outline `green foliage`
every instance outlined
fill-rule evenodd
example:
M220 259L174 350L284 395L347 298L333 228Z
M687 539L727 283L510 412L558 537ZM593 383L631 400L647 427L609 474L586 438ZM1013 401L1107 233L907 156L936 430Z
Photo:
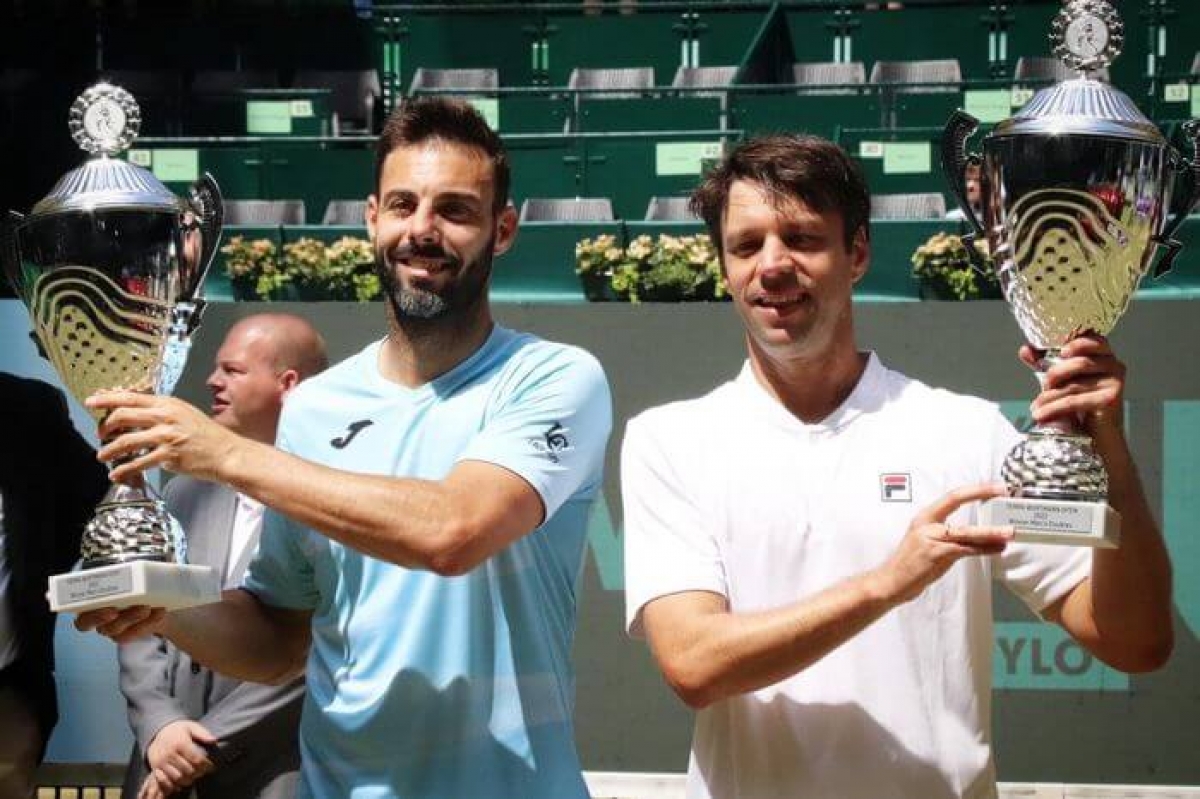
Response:
M982 272L972 265L968 252L960 236L939 231L915 250L911 258L913 275L932 296L945 299L964 300L998 297L1000 293L993 262L988 254L986 241L978 238L973 244L986 265Z
M275 244L268 239L248 240L241 236L235 236L220 250L226 256L225 265L230 281L239 293L267 299L279 294L290 281L290 277L282 270Z
M285 298L370 301L381 297L383 287L373 267L374 255L369 241L345 236L331 244L306 237L284 245L281 256L271 241L264 239L248 241L237 235L221 250L226 257L226 268L231 281L241 294L264 300L277 300Z
M638 236L622 249L611 234L579 241L576 247L576 270L587 283L605 282L615 298L632 302L649 301L707 301L727 298L727 289L714 248L707 234L688 236L673 236L662 234L655 238L645 235Z

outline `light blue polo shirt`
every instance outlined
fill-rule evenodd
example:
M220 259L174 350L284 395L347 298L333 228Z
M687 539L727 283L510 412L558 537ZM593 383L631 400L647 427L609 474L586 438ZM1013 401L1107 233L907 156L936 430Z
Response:
M267 514L258 554L251 563L244 586L269 605L312 611L312 645L307 664L307 694L301 727L302 796L330 799L382 797L565 799L587 796L575 747L572 721L574 684L570 658L589 507L601 486L605 444L611 427L611 398L601 366L587 352L496 326L483 346L454 370L419 388L409 389L385 380L378 371L379 342L300 386L288 398L279 429L279 447L305 458L349 471L431 479L443 479L458 462L468 459L495 463L521 476L542 495L547 515L543 525L463 576L445 577L376 560L274 513Z

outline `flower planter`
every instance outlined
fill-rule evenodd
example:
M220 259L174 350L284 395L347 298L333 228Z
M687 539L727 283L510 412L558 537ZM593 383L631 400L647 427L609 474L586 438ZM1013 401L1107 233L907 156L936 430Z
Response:
M710 301L723 299L727 294L715 251L707 234L676 236L661 234L654 238L648 235L637 236L624 247L619 246L615 236L606 234L592 239L583 239L576 245L576 271L580 278L585 297L591 301L664 302Z
M612 289L610 276L592 273L584 273L579 275L584 295L589 302L608 302L621 300Z
M372 248L368 241L345 236L330 245L312 238L303 238L285 245L281 256L270 240L245 241L242 237L235 237L222 250L226 257L226 267L234 299L257 301L367 301L379 298L381 287L374 273Z

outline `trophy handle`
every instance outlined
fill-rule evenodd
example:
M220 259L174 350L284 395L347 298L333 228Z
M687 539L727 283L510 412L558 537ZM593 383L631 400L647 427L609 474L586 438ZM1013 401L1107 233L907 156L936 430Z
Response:
M191 346L191 336L199 326L206 304L202 296L204 280L217 252L223 225L223 203L219 186L210 173L205 173L189 190L189 196L181 209L181 259L184 285L172 309L166 339L163 346L155 393L164 395L172 392L183 372Z
M1180 243L1172 237L1186 219L1200 197L1200 120L1192 120L1181 126L1185 136L1192 144L1192 160L1180 158L1176 168L1185 173L1181 197L1176 200L1173 218L1168 219L1163 229L1154 240L1163 250L1154 271L1153 276L1157 278L1169 271L1181 247Z
M189 195L185 210L191 211L195 216L195 227L200 231L200 248L194 268L191 285L187 286L179 300L192 303L195 307L190 324L192 331L198 325L205 303L202 297L205 278L217 254L223 227L224 211L223 198L218 184L211 174L207 172L189 188Z
M966 187L966 171L969 166L982 164L982 159L978 154L968 153L966 149L966 141L978 129L979 120L960 109L953 112L945 127L941 145L941 156L943 171L949 182L951 189L971 228L970 232L962 236L963 243L974 266L981 272L988 268L974 244L975 239L985 234L985 229L968 201Z

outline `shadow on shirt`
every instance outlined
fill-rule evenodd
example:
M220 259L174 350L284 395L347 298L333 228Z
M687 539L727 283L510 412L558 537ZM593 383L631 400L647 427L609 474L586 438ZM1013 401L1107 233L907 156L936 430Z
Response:
M913 797L936 799L993 795L990 769L973 785L956 789L929 756L919 755L856 704L801 704L780 693L768 701L759 695L749 694L727 700L698 717L697 741L707 740L701 727L713 722L727 732L707 736L708 752L698 744L694 755L701 775L715 798L735 796L739 799L776 799L780 797L835 796L839 799L906 799ZM938 740L936 729L930 733L933 747L953 763L965 755L949 751L955 742ZM938 718L921 719L924 726L937 725Z

